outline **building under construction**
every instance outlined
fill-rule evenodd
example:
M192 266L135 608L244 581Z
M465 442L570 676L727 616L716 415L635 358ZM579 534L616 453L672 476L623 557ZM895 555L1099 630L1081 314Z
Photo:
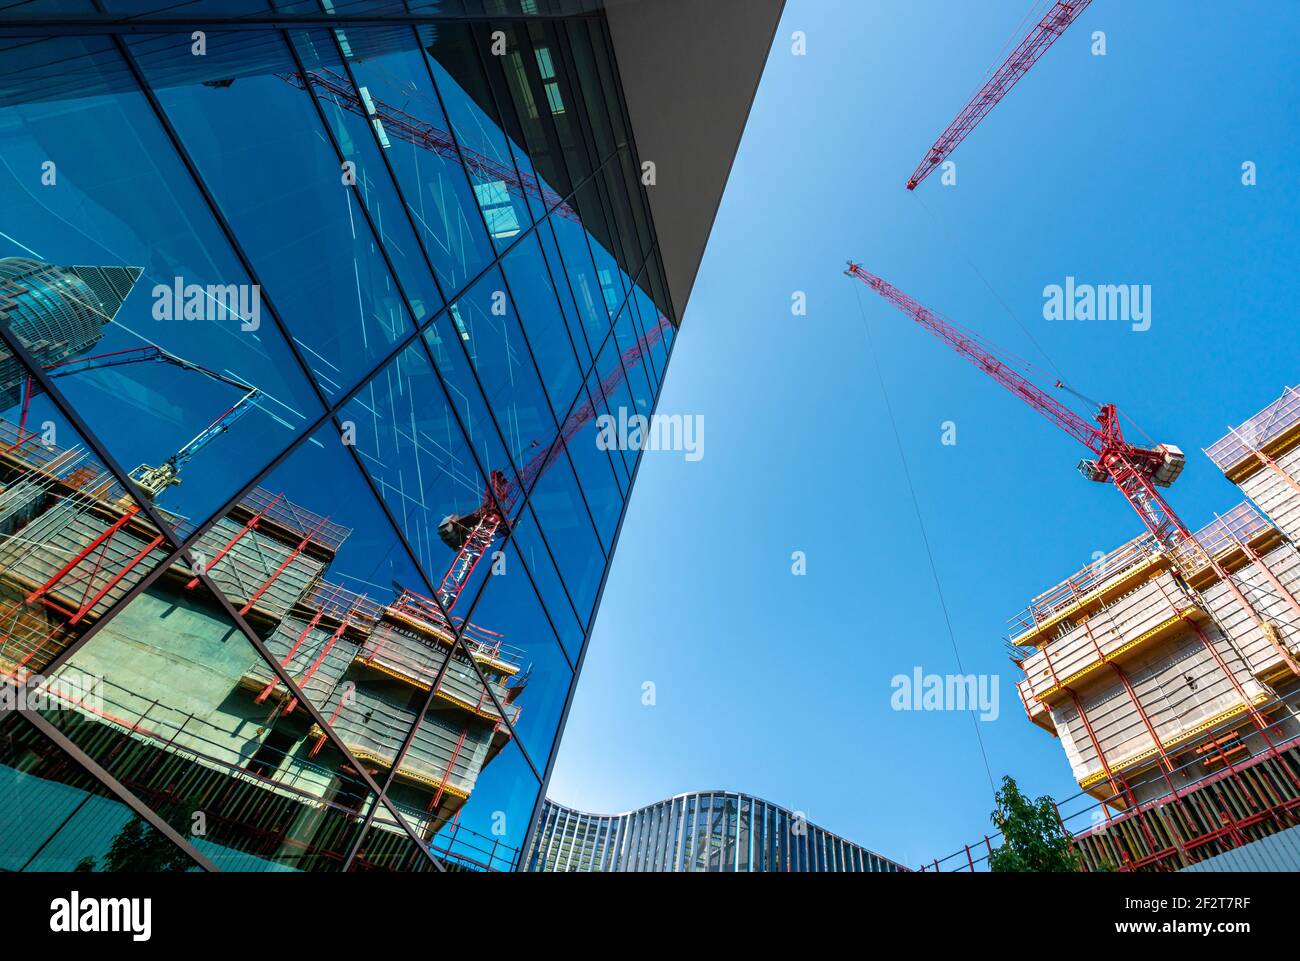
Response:
M676 336L781 13L781 0L709 3L495 0L468 4L410 4L376 21L369 3L314 4L266 17L210 7L196 56L193 22L163 3L65 18L5 8L0 47L0 190L7 220L0 238L0 803L0 870L304 870L518 868L536 819L644 448L598 445L600 416L654 412Z
M1206 454L1248 497L1177 546L1162 545L1150 532L1130 541L1039 596L1012 620L1009 637L1014 659L1025 675L1017 686L1029 720L1058 736L1082 790L1099 800L1106 818L1074 839L1088 870L1176 870L1300 824L1300 720L1300 551L1300 391L1290 388L1277 400L1207 449Z
M50 716L68 738L140 796L164 808L180 794L206 812L205 850L216 862L322 869L345 857L370 795L348 762L250 647L240 644L227 614L189 568L174 561L45 682ZM445 858L467 867L509 865L515 856L487 838L462 838L454 821L484 768L510 739L498 703L517 721L522 652L476 624L464 625L465 646L478 671L453 646L459 628L437 604L407 589L386 600L358 594L326 579L330 562L351 531L259 487L201 536L195 551L208 559L204 571L242 615L355 757L371 773L388 772L401 756L389 795L410 824ZM4 420L0 423L0 671L9 676L37 676L167 558L163 539L128 493L82 448L60 449ZM403 855L405 835L379 815L361 858L363 865L419 869L423 860ZM57 782L58 752L44 753L34 739L25 774ZM433 688L435 699L403 754L403 741L417 717L412 698ZM185 665L173 674L158 671L160 663ZM4 823L4 833L23 831L21 824Z

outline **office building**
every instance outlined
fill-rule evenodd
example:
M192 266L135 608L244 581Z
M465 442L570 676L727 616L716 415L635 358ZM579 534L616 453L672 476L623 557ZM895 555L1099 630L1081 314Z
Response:
M719 791L681 794L633 811L612 815L590 814L546 800L526 861L529 871L540 872L648 871L653 872L897 872L909 869L808 822L806 816L749 795Z
M508 870L520 867L641 455L596 444L598 417L653 413L704 244L780 13L781 3L558 0L358 1L98 5L0 11L0 193L5 199L0 305L0 657L6 713L0 720L0 870Z

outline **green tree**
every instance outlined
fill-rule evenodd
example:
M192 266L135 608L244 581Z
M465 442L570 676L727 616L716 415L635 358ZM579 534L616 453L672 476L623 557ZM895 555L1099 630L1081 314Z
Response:
M83 858L73 870L77 872L92 872L98 870L113 872L148 873L188 871L195 867L194 862L168 838L142 818L134 815L114 837L107 853L101 861L93 857Z
M106 870L116 872L130 872L141 873L187 871L194 867L194 862L168 838L145 821L137 816L125 825L114 839L106 858Z
M1004 837L1003 844L991 853L989 860L991 872L1074 872L1081 869L1080 858L1072 850L1070 837L1063 827L1051 798L1047 795L1031 800L1021 793L1013 777L1003 776L1003 787L995 793L996 808L992 814L993 821Z

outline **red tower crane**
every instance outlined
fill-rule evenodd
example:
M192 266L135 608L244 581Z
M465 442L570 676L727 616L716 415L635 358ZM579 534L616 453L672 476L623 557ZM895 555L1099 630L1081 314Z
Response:
M1159 542L1172 549L1190 537L1189 532L1156 488L1170 486L1184 468L1184 455L1176 446L1160 444L1150 449L1133 445L1124 438L1115 404L1101 404L1092 422L1068 408L987 349L974 336L949 323L893 285L850 261L845 274L857 278L922 326L1092 451L1096 458L1080 461L1079 470L1089 480L1114 483Z
M520 486L514 485L500 469L492 469L481 505L472 513L465 515L451 514L439 524L439 534L442 540L457 551L438 588L437 595L446 610L451 610L480 560L490 549L499 530L508 524L508 518L521 490L530 490L536 481L558 458L574 435L597 415L593 400L589 400L574 409L566 419L555 440L526 463L520 471ZM650 348L661 339L671 322L661 314L657 323L622 354L618 365L601 383L601 394L607 394L624 381L626 369L646 356Z
M1090 4L1093 0L1057 0L1049 11L1009 55L928 150L920 163L907 182L907 189L912 190L944 161Z
M1292 672L1300 676L1300 664L1280 642L1274 631L1219 562L1190 532L1155 488L1170 486L1182 471L1185 458L1180 448L1164 444L1149 448L1139 447L1124 440L1116 406L1101 403L1092 422L1066 407L983 346L976 337L940 317L896 287L849 260L845 274L858 279L903 312L1092 451L1097 457L1080 461L1079 470L1089 480L1114 484L1141 518L1144 525L1169 554L1177 567L1188 561L1211 569L1274 647Z

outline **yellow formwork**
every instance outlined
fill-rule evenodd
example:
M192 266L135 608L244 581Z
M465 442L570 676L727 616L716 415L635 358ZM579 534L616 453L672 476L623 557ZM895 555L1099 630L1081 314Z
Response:
M1264 703L1271 699L1269 694L1259 694L1250 704L1240 704L1211 717L1167 741L1162 743L1167 754L1169 748L1176 746L1217 725ZM1161 746L1154 746L1149 749L1114 763L1107 760L1112 773L1126 770L1158 756L1161 752ZM1107 779L1106 769L1101 770L1077 782L1085 790Z
M1171 616L1164 621L1089 664L1085 667L1066 678L1060 680L1041 694L1034 697L1044 705L1050 696L1067 689L1075 682L1118 659L1121 655L1149 641L1157 639L1185 620L1189 612L1201 610L1193 604Z
M1020 647L1036 646L1037 639L1046 631L1083 610L1092 608L1110 598L1126 593L1163 572L1169 566L1168 558L1161 554L1152 556L1129 569L1113 580L1105 582L1095 589L1083 595L1073 603L1059 610L1024 633L1011 639L1011 643Z

